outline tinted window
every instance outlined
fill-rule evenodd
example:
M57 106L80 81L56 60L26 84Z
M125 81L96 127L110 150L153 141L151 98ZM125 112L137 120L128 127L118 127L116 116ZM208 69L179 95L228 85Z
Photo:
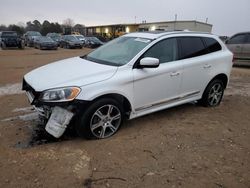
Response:
M159 59L160 63L164 63L176 60L177 56L177 43L175 38L170 38L172 39L167 39L159 42L149 49L143 56L144 57L151 57Z
M206 49L202 40L198 37L181 37L177 39L180 43L181 49L180 59L190 58L203 55L208 53L207 49Z
M219 42L212 38L203 38L206 44L206 48L207 46L208 51L212 53L213 52L220 51L222 49L220 44L219 43Z
M237 35L231 38L227 43L228 44L242 44L246 41L245 40L246 35L242 34L238 35Z
M250 34L248 34L247 37L246 43L250 44Z

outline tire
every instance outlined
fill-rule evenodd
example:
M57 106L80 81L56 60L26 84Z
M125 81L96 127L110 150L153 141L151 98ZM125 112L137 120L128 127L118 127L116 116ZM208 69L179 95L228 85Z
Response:
M6 48L6 45L3 41L1 44L2 51L3 50L7 49Z
M24 43L22 41L18 47L20 49L24 49L25 47Z
M214 79L216 80L212 80L208 85L203 94L202 99L198 101L198 103L206 107L214 107L219 105L220 104L223 97L225 87L222 81L218 79Z
M93 103L84 111L82 115L76 122L75 126L77 134L81 137L84 137L88 139L104 139L113 136L119 129L120 128L123 121L124 116L124 112L123 108L121 104L115 100L110 98L103 98L98 100Z

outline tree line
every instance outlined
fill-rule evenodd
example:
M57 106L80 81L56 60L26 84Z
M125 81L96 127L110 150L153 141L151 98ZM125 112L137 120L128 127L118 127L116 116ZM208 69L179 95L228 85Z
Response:
M45 34L53 32L57 33L61 33L63 32L63 28L68 27L72 28L74 25L74 23L72 19L68 18L69 19L64 20L63 24L59 24L58 22L52 23L54 22L50 22L47 20L43 21L43 23L41 23L37 20L31 21L26 22L26 25L24 26L20 24L19 25L13 24L7 25L9 26L4 25L0 25L0 31L16 31L19 35L23 35L26 31L37 31L41 33L43 35L47 35ZM80 26L84 27L83 25L77 24L75 26Z

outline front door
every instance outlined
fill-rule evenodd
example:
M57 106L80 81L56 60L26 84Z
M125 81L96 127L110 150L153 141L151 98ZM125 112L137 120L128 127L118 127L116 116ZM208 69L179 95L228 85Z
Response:
M135 111L145 110L151 107L163 104L171 101L175 98L178 98L180 87L182 72L182 67L177 60L177 42L175 38L166 39L159 42L154 45L147 51L144 54L140 59L146 57L151 57L159 59L161 65L157 68L133 68L134 84L134 97Z

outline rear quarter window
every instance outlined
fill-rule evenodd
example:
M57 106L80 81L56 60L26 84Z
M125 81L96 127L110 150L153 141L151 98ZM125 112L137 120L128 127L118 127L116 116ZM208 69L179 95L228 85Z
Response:
M210 38L204 37L203 39L205 42L207 50L211 53L214 52L222 50L222 48L218 41L212 38Z
M204 43L200 37L180 37L178 38L178 42L180 45L180 50L179 59L182 59L191 58L207 54L208 53L209 53L206 48L204 44Z

